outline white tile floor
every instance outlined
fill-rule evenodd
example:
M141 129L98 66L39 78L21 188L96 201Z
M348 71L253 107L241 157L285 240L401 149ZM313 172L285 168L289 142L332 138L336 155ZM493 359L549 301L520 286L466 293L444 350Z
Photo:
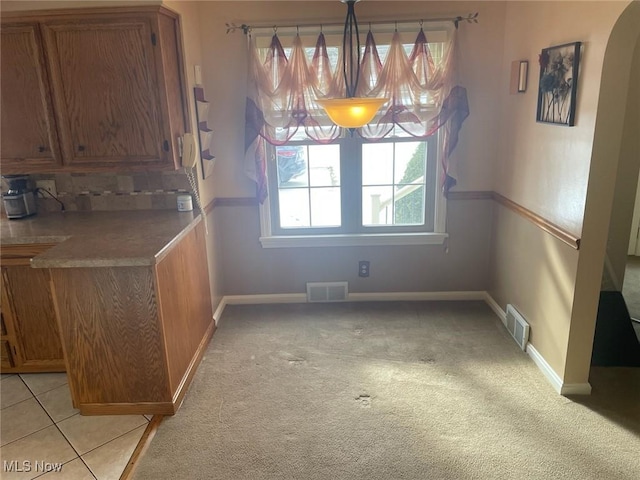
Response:
M8 480L19 479L110 480L119 478L144 431L151 417L139 415L113 416L82 416L72 405L65 373L2 375L0 382L0 478ZM54 464L61 464L60 471L53 471Z

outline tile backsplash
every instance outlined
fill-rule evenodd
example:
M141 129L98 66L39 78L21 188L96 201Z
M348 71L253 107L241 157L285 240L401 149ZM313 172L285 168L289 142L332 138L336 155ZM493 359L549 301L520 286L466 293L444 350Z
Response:
M172 209L177 209L177 194L192 193L187 176L183 171L170 171L166 172L107 173L83 174L35 174L29 176L30 186L34 189L38 180L55 180L57 196L67 211L86 211ZM37 196L38 211L60 211L60 203L40 192ZM7 192L7 182L2 179L2 192Z

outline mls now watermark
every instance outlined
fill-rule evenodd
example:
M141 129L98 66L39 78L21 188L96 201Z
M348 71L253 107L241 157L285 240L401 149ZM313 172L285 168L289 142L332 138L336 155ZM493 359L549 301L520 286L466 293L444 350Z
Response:
M33 462L29 460L19 461L9 461L4 460L3 463L3 472L36 472L40 473L59 472L63 469L63 463L56 463L41 461L37 460Z

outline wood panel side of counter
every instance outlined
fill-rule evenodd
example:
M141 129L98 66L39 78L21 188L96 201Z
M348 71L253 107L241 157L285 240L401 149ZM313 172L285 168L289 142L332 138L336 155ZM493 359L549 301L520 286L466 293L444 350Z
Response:
M164 250L158 264L148 266L64 267L50 269L52 286L74 406L86 415L119 414L153 414L172 415L177 411L215 328L210 295L204 227L203 223L196 219L196 224L179 235Z
M163 331L172 394L175 402L179 403L183 389L189 382L190 377L197 366L202 355L214 330L213 314L210 294L204 224L201 222L169 252L156 267L156 279L160 314Z
M52 282L55 302L67 365L69 384L76 407L82 411L83 404L123 405L123 409L111 408L107 413L147 413L133 408L126 409L127 405L171 402L167 370L157 309L153 270L148 267L104 267L100 268L67 268L51 269Z

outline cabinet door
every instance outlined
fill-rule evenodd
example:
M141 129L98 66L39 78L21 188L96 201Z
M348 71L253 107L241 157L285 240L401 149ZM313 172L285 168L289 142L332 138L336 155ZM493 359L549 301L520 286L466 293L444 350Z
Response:
M24 371L64 370L64 359L60 336L50 288L50 278L48 269L34 269L27 265L1 267L5 293L2 307L5 320L10 316L11 329L7 324L8 336L13 338L18 353L19 364L14 365Z
M14 366L10 349L10 345L8 341L4 340L0 340L0 366L3 370L11 368Z
M71 167L99 167L165 164L169 161L169 135L165 127L154 49L153 17L55 20L46 22L43 26L56 108L60 125L60 135L66 163Z
M14 366L13 356L11 351L11 347L9 333L6 327L5 312L7 308L6 293L4 281L0 274L1 293L0 300L0 368L4 371Z
M7 25L3 23L0 35L0 71L2 76L0 84L1 99L0 138L0 154L3 174L28 173L38 171L54 170L60 166L60 155L47 75L44 60L39 28L36 24Z

